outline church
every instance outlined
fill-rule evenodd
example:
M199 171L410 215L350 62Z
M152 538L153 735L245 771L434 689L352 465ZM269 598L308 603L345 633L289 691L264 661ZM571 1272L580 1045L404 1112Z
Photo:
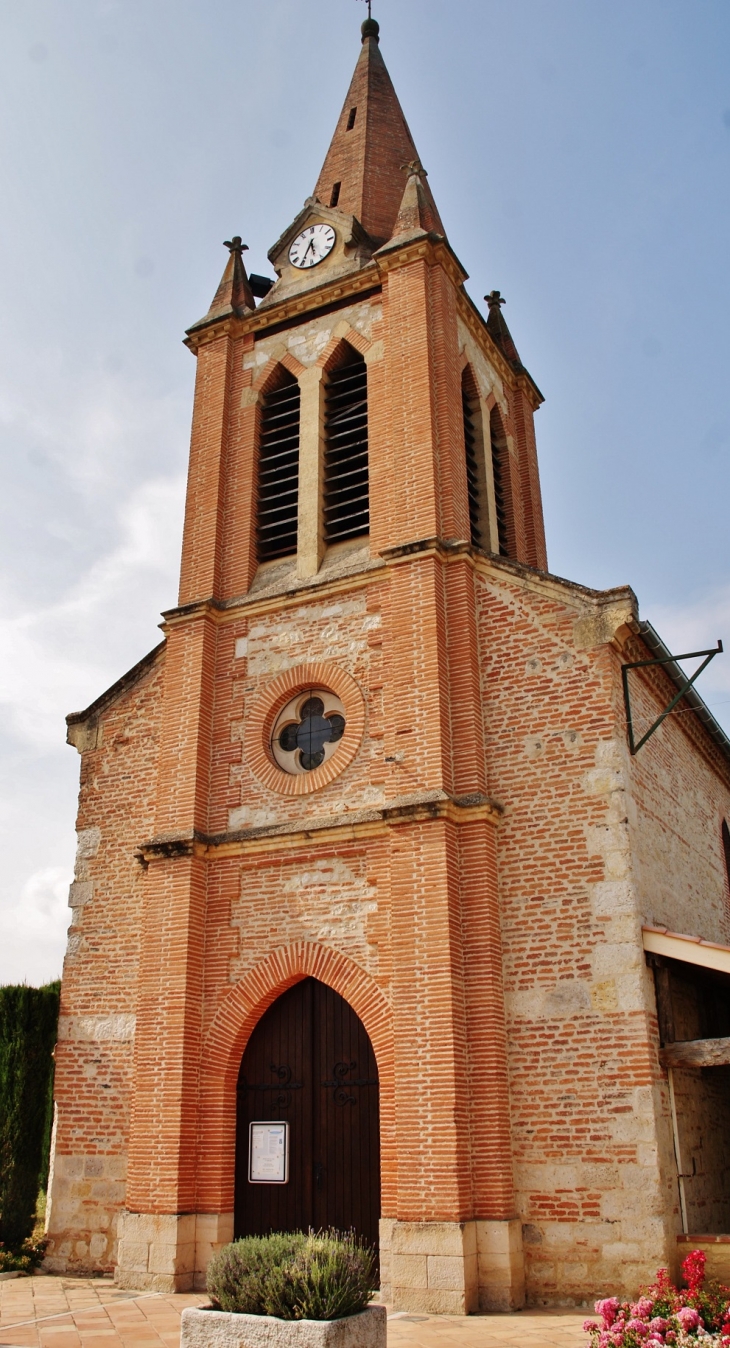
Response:
M597 592L548 571L534 425L543 394L521 360L497 291L474 303L382 57L377 21L367 18L351 84L313 193L270 250L272 278L248 274L237 235L208 313L186 332L197 367L178 605L164 613L163 641L85 710L68 716L68 738L82 756L77 849L57 1051L47 1270L114 1274L121 1287L167 1291L203 1288L210 1254L235 1237L277 1229L352 1228L378 1250L382 1297L397 1309L447 1315L584 1301L603 1290L628 1291L699 1243L717 1260L730 1248L730 743L626 586Z

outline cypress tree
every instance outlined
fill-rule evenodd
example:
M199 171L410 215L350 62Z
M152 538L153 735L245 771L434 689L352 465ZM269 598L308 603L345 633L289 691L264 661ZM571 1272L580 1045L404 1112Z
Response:
M44 987L0 986L0 1240L9 1249L16 1249L32 1232L40 1179L47 1154L49 1125L49 1094L52 1089L53 1063L52 1054L57 1035L60 983L52 983Z

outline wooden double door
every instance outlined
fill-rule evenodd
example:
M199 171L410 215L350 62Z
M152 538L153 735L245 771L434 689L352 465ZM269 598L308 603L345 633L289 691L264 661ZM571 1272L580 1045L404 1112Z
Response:
M235 1236L334 1227L342 1231L353 1230L377 1251L380 1202L379 1096L377 1066L368 1034L354 1011L340 995L319 981L308 977L282 994L261 1019L252 1034L242 1060L237 1088L237 1127ZM249 1139L251 1122L289 1122L289 1177L287 1183L252 1183L249 1178Z

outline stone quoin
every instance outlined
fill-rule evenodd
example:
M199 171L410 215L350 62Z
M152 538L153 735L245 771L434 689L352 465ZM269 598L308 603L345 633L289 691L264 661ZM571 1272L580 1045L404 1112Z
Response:
M247 274L237 235L208 314L187 331L197 366L179 601L164 615L163 642L85 711L68 716L68 737L82 755L77 854L57 1053L47 1267L63 1273L114 1272L120 1286L171 1291L203 1286L210 1254L235 1235L289 1225L351 1227L378 1243L383 1295L398 1309L449 1314L586 1300L603 1289L632 1291L661 1264L677 1265L678 1237L729 1233L730 744L696 694L687 694L636 755L629 751L621 667L669 656L626 586L599 593L548 572L534 427L542 395L520 358L495 289L482 312L470 297L380 52L378 23L367 19L356 69L315 192L269 253L276 280ZM681 686L678 665L649 664L629 673L633 723L644 732ZM250 1123L287 1123L262 1171L251 1174Z

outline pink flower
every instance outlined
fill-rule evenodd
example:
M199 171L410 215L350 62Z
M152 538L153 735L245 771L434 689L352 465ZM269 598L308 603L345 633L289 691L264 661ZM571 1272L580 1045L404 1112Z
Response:
M626 1330L633 1332L638 1338L644 1338L648 1336L649 1332L649 1328L645 1321L632 1316L626 1326Z
M669 1321L661 1317L654 1317L650 1322L650 1329L663 1335L669 1326Z
M602 1317L606 1328L609 1328L615 1321L620 1305L620 1301L615 1297L600 1300L596 1302L594 1308L596 1313Z
M682 1330L686 1333L698 1327L700 1322L699 1314L695 1308L684 1306L677 1313L677 1319L681 1326Z
M643 1319L648 1318L651 1314L653 1307L653 1301L649 1298L645 1297L641 1297L638 1302L631 1306L633 1316Z
M597 1322L586 1319L583 1324L583 1332L590 1333L598 1331L600 1327Z
M675 1331L670 1329L666 1332L665 1339L666 1344L674 1344L676 1341L676 1335Z

